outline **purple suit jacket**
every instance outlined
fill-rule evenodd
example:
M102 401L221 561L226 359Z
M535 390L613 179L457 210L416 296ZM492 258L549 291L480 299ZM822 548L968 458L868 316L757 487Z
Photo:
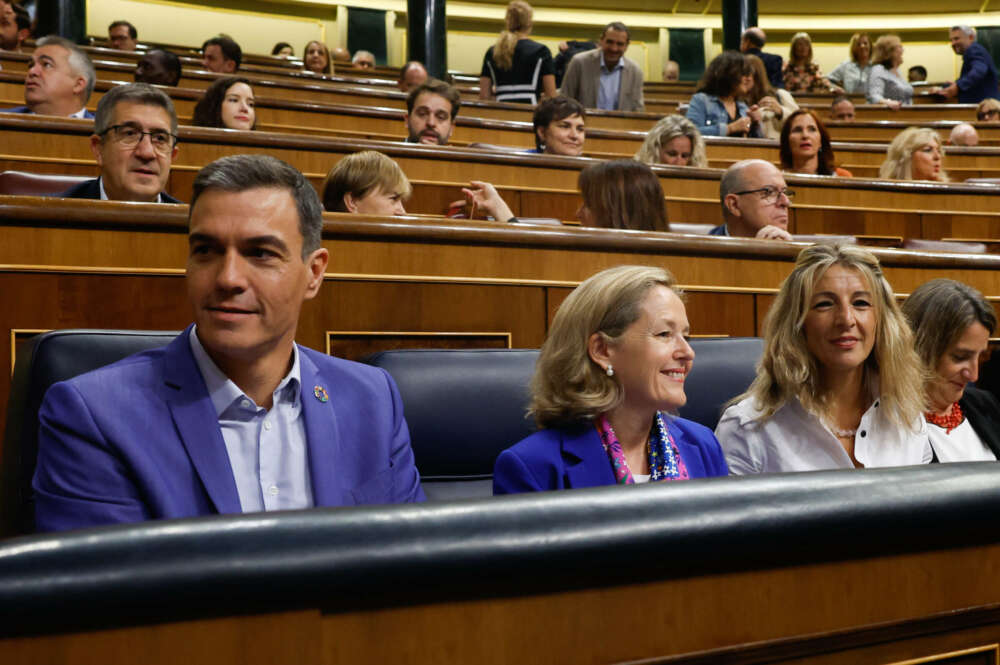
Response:
M214 407L189 346L190 328L165 347L137 354L119 362L54 385L46 393L40 412L38 461L33 484L36 497L36 528L41 531L71 529L105 524L241 512L238 493ZM331 357L300 346L301 395L307 440L309 471L316 506L413 502L424 499L409 440L409 435L395 383L384 370ZM325 387L330 399L323 403L314 394L314 386Z
M503 494L614 485L615 481L610 462L596 429L591 423L572 429L543 429L533 434L501 453L496 462L494 472L494 494ZM664 420L686 466L690 478L728 475L728 469L720 445L711 430L695 422L679 418Z

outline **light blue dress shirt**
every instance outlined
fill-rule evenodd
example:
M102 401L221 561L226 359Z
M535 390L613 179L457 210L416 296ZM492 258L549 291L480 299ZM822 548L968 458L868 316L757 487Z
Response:
M269 410L260 407L217 367L200 343L194 326L189 337L190 346L216 412L230 462L242 510L252 512L306 508L314 505L308 462L307 442L301 403L299 351L293 344L293 365L273 393L273 407Z
M619 58L618 62L612 70L607 69L603 52L602 53L600 59L601 64L600 69L600 76L597 105L599 109L610 110L618 110L620 91L622 73L624 66L622 58Z

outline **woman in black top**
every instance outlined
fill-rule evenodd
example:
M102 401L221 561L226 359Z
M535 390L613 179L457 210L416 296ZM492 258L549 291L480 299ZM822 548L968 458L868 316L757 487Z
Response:
M495 45L489 48L485 55L480 80L480 99L537 104L541 95L553 98L556 94L554 66L550 50L546 46L527 38L531 32L533 11L530 5L522 0L513 0L508 6L505 20L506 26Z

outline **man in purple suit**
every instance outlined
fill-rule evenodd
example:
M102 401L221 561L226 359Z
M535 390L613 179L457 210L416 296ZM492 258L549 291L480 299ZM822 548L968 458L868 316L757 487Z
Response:
M82 118L93 118L93 114L85 108L96 82L96 74L92 63L86 54L74 43L61 37L50 35L37 41L29 63L29 67L25 82L25 106L2 110L6 112L51 115Z
M40 409L39 452L34 484L38 530L59 530L104 524L214 514L424 500L398 393L389 375L382 370L324 355L293 343L301 304L318 293L329 256L320 243L321 205L308 180L288 164L262 154L225 157L203 168L195 180L189 216L189 256L186 275L187 291L195 313L195 323L168 345L52 386Z

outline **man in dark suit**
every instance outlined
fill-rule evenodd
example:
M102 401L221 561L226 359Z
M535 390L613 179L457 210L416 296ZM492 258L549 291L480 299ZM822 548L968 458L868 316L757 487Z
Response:
M96 82L96 72L88 56L74 43L61 37L51 35L38 40L29 61L29 67L25 82L25 106L5 110L3 112L54 115L68 117L93 118L93 114L85 108Z
M318 294L330 256L321 244L322 208L311 183L292 166L266 155L233 155L204 166L195 179L190 209L186 285L196 321L170 344L54 385L46 394L40 412L38 463L33 483L36 499L36 525L39 530L61 530L104 524L219 514L424 500L397 388L385 370L332 357L294 343L301 305Z
M950 32L950 43L955 53L963 56L963 65L959 79L939 91L949 97L957 96L960 103L976 104L987 98L999 98L997 71L990 53L975 40L976 36L974 29L968 26L960 25L952 28Z
M744 31L741 40L740 51L747 55L754 55L761 59L765 67L771 85L776 88L784 88L783 73L782 75L783 60L781 56L765 53L761 51L766 42L766 33L758 27L752 27Z
M116 86L103 96L98 105L94 133L90 138L91 148L102 173L98 179L85 181L60 195L66 198L147 202L181 203L163 191L169 177L171 164L177 153L177 120L172 102L165 93L143 82Z
M790 202L795 193L789 191L782 174L773 164L760 159L750 159L735 163L725 172L720 182L720 198L725 223L712 229L708 235L781 240L793 240L787 230Z

